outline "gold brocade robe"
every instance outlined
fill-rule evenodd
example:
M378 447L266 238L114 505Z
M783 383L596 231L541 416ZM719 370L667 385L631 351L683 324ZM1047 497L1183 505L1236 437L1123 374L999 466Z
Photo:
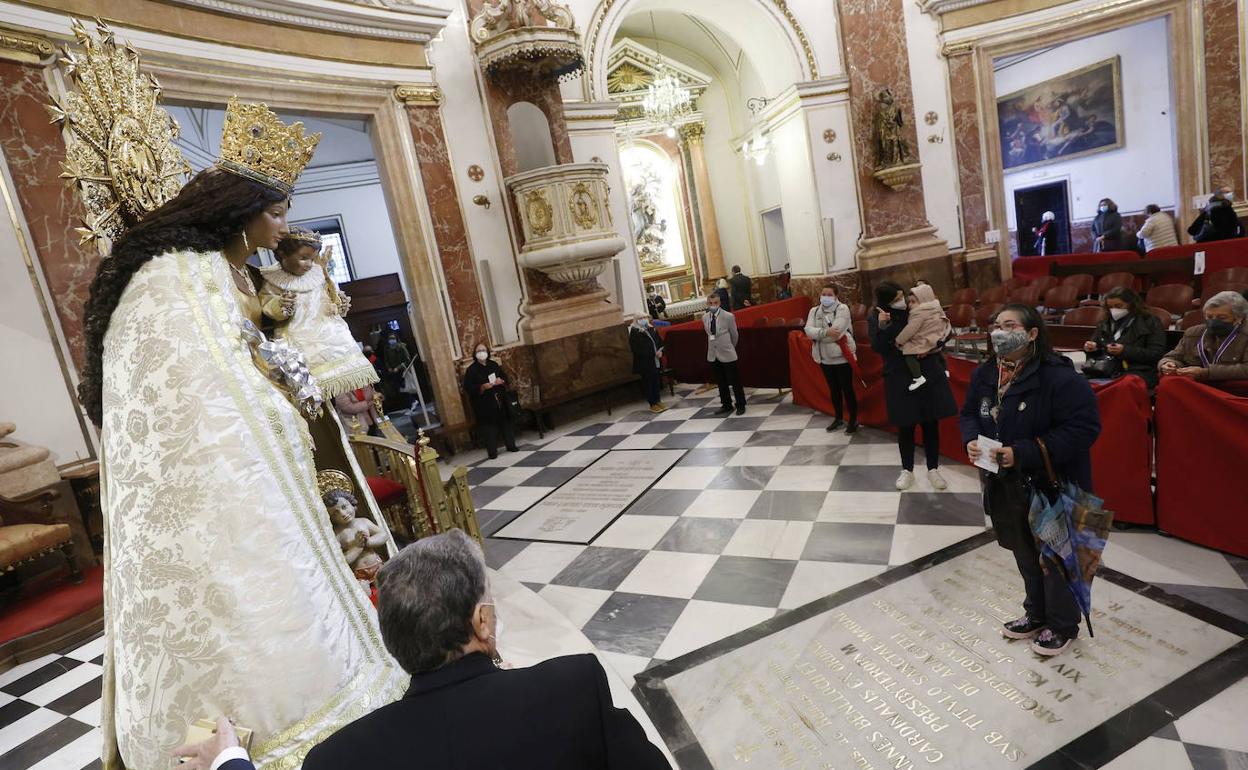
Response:
M350 721L400 696L408 680L383 647L373 608L346 565L318 493L307 425L289 401L255 366L240 333L242 318L227 263L221 254L184 252L157 256L135 273L112 317L104 349L104 423L102 427L102 500L106 531L105 619L106 639L103 716L105 766L147 770L171 767L170 751L181 742L191 721L227 715L255 731L251 755L259 768L298 768L311 746Z

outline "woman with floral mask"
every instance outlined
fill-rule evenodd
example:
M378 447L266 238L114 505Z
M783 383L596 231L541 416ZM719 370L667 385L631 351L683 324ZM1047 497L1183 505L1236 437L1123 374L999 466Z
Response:
M463 387L469 398L479 431L478 440L491 460L497 457L498 434L501 430L506 448L511 452L517 451L513 424L510 416L508 378L503 368L491 358L489 347L483 342L474 347L474 359L465 372Z
M981 471L985 509L991 519L1000 545L1012 551L1025 586L1024 615L1003 625L1001 634L1010 639L1031 639L1031 650L1048 657L1065 651L1077 635L1081 612L1058 567L1043 568L1028 519L1030 479L1046 474L1040 444L1042 440L1058 480L1074 482L1082 489L1092 492L1091 446L1101 432L1097 401L1087 381L1076 372L1070 360L1053 352L1043 320L1033 307L1012 303L999 312L992 325L991 338L994 355L973 372L960 419L962 437L972 462L981 458L980 436L1001 442L1002 448L994 450L992 459L1000 466L997 472Z

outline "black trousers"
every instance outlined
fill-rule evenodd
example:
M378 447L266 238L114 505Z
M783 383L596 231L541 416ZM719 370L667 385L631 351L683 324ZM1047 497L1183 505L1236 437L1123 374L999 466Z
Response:
M823 374L828 385L836 419L840 420L844 418L842 403L847 411L849 422L856 423L858 418L858 412L856 396L853 386L853 374L851 365L847 362L842 364L820 364Z
M517 451L515 440L514 427L510 419L504 416L497 422L480 421L478 425L479 439L491 458L497 456L498 436L500 428L505 445L508 451Z
M1081 615L1078 606L1058 566L1050 562L1047 576L1039 563L1039 551L1034 538L1025 536L1018 539L1022 542L1013 551L1020 574L1024 581L1026 595L1024 608L1029 618L1043 622L1053 631L1068 637L1077 636ZM1022 527L1030 526L1024 522Z
M728 362L712 361L710 364L718 386L721 405L725 408L733 408L733 403L731 394L735 395L737 408L745 408L745 396L737 361Z
M645 398L650 405L657 405L661 400L661 378L657 368L656 370L641 372L640 374L642 391Z
M940 445L938 421L933 420L919 424L922 428L926 463L928 470L939 468L939 451ZM898 444L901 462L904 470L913 471L916 445L915 440L915 430L917 426L912 424L907 426L898 426Z

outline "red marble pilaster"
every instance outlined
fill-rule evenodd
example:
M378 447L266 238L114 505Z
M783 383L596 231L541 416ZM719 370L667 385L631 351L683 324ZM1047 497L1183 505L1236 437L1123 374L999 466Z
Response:
M903 116L903 132L911 151L911 162L918 162L918 144L902 0L848 0L840 4L842 37L850 82L850 104L854 131L855 155L865 229L864 236L870 238L916 230L928 226L920 174L916 174L901 190L894 191L873 178L875 161L873 119L878 94L886 87L891 90Z
M487 320L468 244L465 221L460 207L441 117L437 105L408 104L407 111L433 227L434 235L454 317L456 334L464 350L469 351L479 342L489 339Z
M983 152L979 129L979 111L973 58L968 50L953 53L948 56L949 77L952 108L952 136L954 143L960 191L964 247L968 251L985 247L984 235L989 226L983 174Z
M65 186L59 175L65 152L59 129L50 123L45 106L51 102L42 67L0 60L0 145L11 174L20 206L30 232L35 253L41 264L74 365L80 368L83 362L83 310L100 257L93 247L80 246L75 228L83 215L74 190Z
M1226 186L1232 188L1241 200L1248 194L1245 190L1248 180L1245 167L1245 127L1243 123L1242 100L1248 96L1241 93L1240 74L1239 6L1237 0L1203 0L1202 7L1204 33L1205 91L1209 149L1209 171L1211 188Z

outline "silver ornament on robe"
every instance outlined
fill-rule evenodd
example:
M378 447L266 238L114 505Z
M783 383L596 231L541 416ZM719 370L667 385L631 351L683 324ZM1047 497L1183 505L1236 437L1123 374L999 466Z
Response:
M242 321L242 334L251 349L253 357L261 371L271 380L281 387L305 416L311 418L319 418L323 405L323 394L309 370L300 351L283 340L269 339L248 319Z

